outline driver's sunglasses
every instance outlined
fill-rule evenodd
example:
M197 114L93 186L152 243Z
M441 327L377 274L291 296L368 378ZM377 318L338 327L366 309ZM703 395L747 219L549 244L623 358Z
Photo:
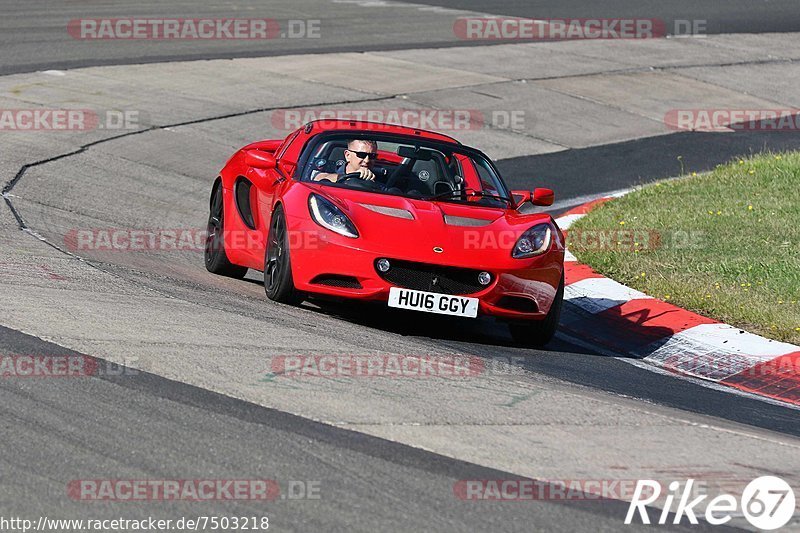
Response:
M377 152L373 152L355 151L347 149L352 153L356 154L357 157L361 159L366 159L369 155L370 159L375 160L378 156Z

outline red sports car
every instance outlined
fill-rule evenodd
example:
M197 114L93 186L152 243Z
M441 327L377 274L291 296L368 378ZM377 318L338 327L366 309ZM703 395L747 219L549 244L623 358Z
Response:
M509 191L493 163L484 154L442 134L385 124L334 120L310 122L284 139L255 142L237 151L221 171L212 188L205 264L209 272L242 279L249 268L263 271L266 294L271 300L294 305L313 295L385 302L390 307L471 318L486 314L507 322L516 342L537 347L550 341L557 327L564 291L564 237L549 214L537 213L527 202L540 206L552 205L554 192L539 187L533 191Z

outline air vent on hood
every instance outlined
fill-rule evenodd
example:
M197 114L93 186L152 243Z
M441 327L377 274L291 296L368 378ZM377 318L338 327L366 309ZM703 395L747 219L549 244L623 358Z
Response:
M479 227L486 226L492 223L492 220L479 219L475 218L465 217L450 215L444 215L444 219L446 224L456 226L475 227Z
M386 215L404 219L413 220L414 217L410 211L404 209L381 206L369 204L358 204L364 207L375 212Z

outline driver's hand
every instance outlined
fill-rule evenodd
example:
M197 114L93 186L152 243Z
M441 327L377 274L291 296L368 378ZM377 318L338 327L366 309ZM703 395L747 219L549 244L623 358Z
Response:
M369 168L361 167L358 171L361 179L374 181L375 180L375 176L374 174Z

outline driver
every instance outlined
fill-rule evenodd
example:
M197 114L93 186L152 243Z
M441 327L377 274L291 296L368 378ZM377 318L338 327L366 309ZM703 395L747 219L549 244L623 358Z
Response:
M339 180L344 175L352 173L358 173L361 179L375 181L375 175L371 169L377 157L377 144L374 140L356 139L348 141L348 147L344 152L345 161L337 167L335 173L325 173L319 172L312 177L312 180L317 181L325 179L335 182Z

